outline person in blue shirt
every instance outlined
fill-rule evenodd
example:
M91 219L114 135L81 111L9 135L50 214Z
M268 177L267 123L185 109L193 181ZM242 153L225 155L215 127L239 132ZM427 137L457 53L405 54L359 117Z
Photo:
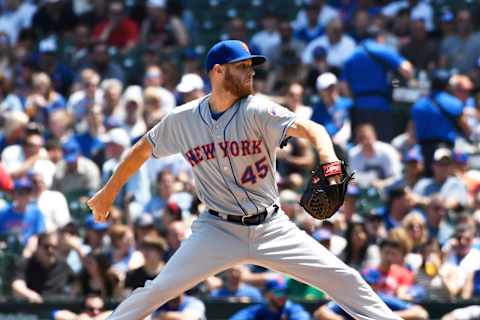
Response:
M321 98L313 107L313 113L311 117L311 120L324 126L325 128L336 144L345 145L350 138L351 132L349 117L349 112L353 102L348 98L340 96L338 92L338 78L332 73L326 72L318 76L316 83L316 86Z
M152 320L173 319L181 319L202 320L206 319L205 313L206 309L205 304L199 299L195 297L183 294L182 294L163 305L153 313L151 318Z
M417 320L428 319L428 313L422 306L403 301L391 295L381 294L383 293L378 293L379 296L386 305L400 317L404 320ZM343 310L339 305L332 301L318 308L314 314L314 320L337 320L341 319L346 320L352 320L354 319Z
M105 147L105 144L101 137L105 129L103 125L104 116L103 115L101 106L96 105L88 109L86 117L87 126L87 130L85 132L75 135L74 139L80 147L81 151L84 156L93 160L97 163L102 163L104 159L100 159L103 155Z
M43 215L35 203L31 202L33 194L33 183L27 178L21 178L14 181L14 188L12 192L12 203L0 210L0 235L2 236L15 235L22 245L26 245L29 239L45 231L45 227Z
M413 74L413 68L411 63L384 44L386 38L382 31L372 33L372 38L361 43L346 62L343 71L342 78L348 85L354 100L353 107L351 111L352 129L353 133L359 124L367 122L373 124L377 131L379 139L385 142L389 142L393 137L393 126L391 82L389 78L389 72L397 72L406 79L410 79Z
M210 297L216 298L227 299L230 301L253 302L259 302L263 301L262 295L259 289L257 288L242 282L241 277L242 270L242 266L239 265L229 269L225 272L225 276L222 287L216 289L211 292Z
M287 297L285 283L281 283L275 280L272 280L267 282L265 290L266 290L265 294L266 302L250 306L239 311L232 316L229 320L307 320L311 319L310 315L302 306L291 301Z
M453 148L457 136L463 132L468 136L470 133L470 129L464 117L463 104L459 99L446 92L448 84L449 74L443 71L438 71L433 75L432 84L432 91L430 95L421 98L412 106L411 115L416 131L416 137L421 149L424 159L425 175L430 177L433 174L432 167L433 152L441 146Z

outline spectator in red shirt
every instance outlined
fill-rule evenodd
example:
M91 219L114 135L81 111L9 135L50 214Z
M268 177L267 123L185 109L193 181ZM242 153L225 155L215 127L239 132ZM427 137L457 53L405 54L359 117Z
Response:
M381 257L380 264L375 268L367 269L362 273L365 279L375 278L375 281L366 281L374 284L373 286L375 291L381 293L395 296L399 298L404 298L408 290L414 282L414 277L413 273L401 265L397 264L399 260L402 261L406 253L403 245L400 241L386 238L380 242L380 251Z
M94 31L94 38L101 41L106 41L108 45L116 47L125 52L132 48L137 43L139 36L139 28L137 24L126 16L124 10L125 9L122 1L112 1L109 5L108 18L95 26Z

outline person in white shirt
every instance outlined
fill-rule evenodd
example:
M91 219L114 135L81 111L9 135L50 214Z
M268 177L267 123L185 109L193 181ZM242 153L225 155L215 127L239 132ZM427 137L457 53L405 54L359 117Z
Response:
M92 105L101 105L103 98L103 90L98 87L100 80L99 74L92 69L86 69L81 72L80 89L72 93L69 98L67 104L67 109L73 113L76 121L81 121L85 116L87 112L88 107Z
M38 172L32 172L31 177L34 188L34 194L37 201L37 204L44 218L45 228L47 232L54 232L63 227L72 221L68 205L65 197L61 192L57 191L49 190L46 185L43 176Z
M355 49L356 45L354 40L349 36L344 33L342 21L338 18L333 20L328 24L325 35L319 37L309 43L304 52L302 58L302 62L305 64L312 64L314 60L313 57L313 50L319 46L324 47L327 51L327 63L331 66L341 68L347 59L351 56Z
M350 166L352 170L356 172L358 183L363 182L366 186L369 185L381 189L388 187L400 177L402 172L402 167L398 151L392 146L386 143L377 140L375 129L371 124L366 123L361 125L356 129L357 144L349 152Z
M434 23L434 19L433 10L430 4L423 0L402 0L398 1L395 1L383 7L382 12L383 15L389 18L394 18L401 9L410 8L410 18L413 20L417 19L421 19L425 21L427 31L432 32L435 28Z
M330 21L338 17L339 15L338 11L332 7L326 4L324 0L311 0L309 4L309 8L315 8L318 12L318 24L323 27L324 27L330 23ZM308 26L307 9L303 9L298 12L295 20L293 23L295 30L300 29Z
M277 57L278 53L275 49L281 44L281 38L280 34L278 30L278 24L277 17L273 11L267 11L262 19L262 23L263 29L252 36L250 43L250 45L256 47L260 49L260 54L265 55L269 60L273 60Z
M31 170L36 170L41 173L47 186L51 186L56 169L54 164L49 160L49 156L47 152L44 148L44 140L39 132L29 132L22 144L16 144L6 147L1 154L1 160L9 174L15 179L26 175Z

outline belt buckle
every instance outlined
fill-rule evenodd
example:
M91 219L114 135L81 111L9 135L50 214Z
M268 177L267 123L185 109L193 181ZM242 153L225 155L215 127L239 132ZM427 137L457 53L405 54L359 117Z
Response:
M245 215L243 215L241 219L241 222L244 226L245 224L245 219L249 217Z

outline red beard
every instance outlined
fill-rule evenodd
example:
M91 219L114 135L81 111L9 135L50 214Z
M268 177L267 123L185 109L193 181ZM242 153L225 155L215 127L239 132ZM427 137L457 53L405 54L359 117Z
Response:
M225 78L223 84L224 89L228 92L230 93L234 96L240 98L247 96L253 93L253 88L250 82L243 82L239 79L233 76L229 69L227 67L225 73Z

